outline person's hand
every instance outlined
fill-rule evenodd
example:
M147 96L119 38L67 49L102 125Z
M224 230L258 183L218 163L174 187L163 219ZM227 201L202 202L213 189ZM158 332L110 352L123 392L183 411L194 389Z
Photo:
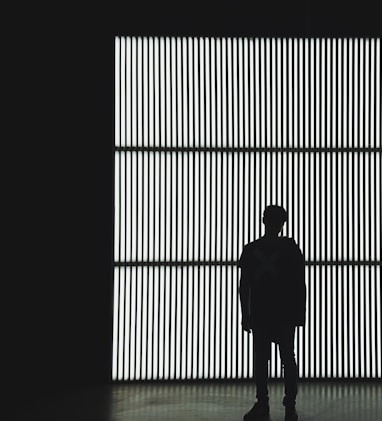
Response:
M252 328L251 327L248 319L247 318L243 318L242 321L242 326L243 330L249 333L251 333Z

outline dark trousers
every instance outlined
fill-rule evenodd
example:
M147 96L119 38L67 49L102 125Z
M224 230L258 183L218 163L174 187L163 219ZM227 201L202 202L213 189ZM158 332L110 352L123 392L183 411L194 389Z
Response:
M297 382L298 374L294 351L294 344L295 326L281 326L279 327L257 327L253 329L254 341L254 365L255 369L256 395L258 401L264 402L268 402L268 361L270 358L271 342L276 342L279 346L281 360L284 370L284 378L285 394L283 402L284 406L292 406L296 404L297 388Z

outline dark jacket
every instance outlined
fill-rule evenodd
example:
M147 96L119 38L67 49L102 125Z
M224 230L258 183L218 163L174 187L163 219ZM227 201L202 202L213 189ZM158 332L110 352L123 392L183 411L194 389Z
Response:
M292 238L284 237L279 237L272 239L262 237L257 240L247 244L244 248L238 263L242 271L239 289L242 309L243 318L248 320L251 327L287 325L301 326L305 325L306 299L306 289L304 277L304 259L301 251L296 243Z

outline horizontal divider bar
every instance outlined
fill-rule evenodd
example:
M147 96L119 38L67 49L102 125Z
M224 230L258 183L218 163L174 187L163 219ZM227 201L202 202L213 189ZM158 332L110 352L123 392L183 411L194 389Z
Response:
M222 147L207 146L203 147L177 146L115 146L115 152L176 152L180 153L195 152L225 152L229 153L236 152L244 153L249 152L313 152L321 153L324 152L331 153L329 152L338 153L382 153L382 147L228 147L220 146Z
M238 262L234 261L131 261L127 262L114 262L114 267L130 267L135 266L139 267L144 266L236 266ZM305 264L307 266L380 266L382 263L381 261L306 261Z

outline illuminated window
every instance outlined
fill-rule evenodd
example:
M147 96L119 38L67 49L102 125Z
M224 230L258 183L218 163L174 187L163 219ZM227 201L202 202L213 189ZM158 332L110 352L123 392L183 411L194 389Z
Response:
M262 235L261 214L266 205L279 204L287 209L290 217L283 234L294 238L304 253L306 261L307 317L305 328L299 328L296 337L296 350L300 376L307 378L381 377L381 185L381 39L333 39L116 37L115 42L115 201L113 367L113 380L155 379L244 378L253 376L251 337L241 330L241 317L237 291L240 274L236 264L244 244ZM273 346L269 372L272 377L282 377L280 361Z

